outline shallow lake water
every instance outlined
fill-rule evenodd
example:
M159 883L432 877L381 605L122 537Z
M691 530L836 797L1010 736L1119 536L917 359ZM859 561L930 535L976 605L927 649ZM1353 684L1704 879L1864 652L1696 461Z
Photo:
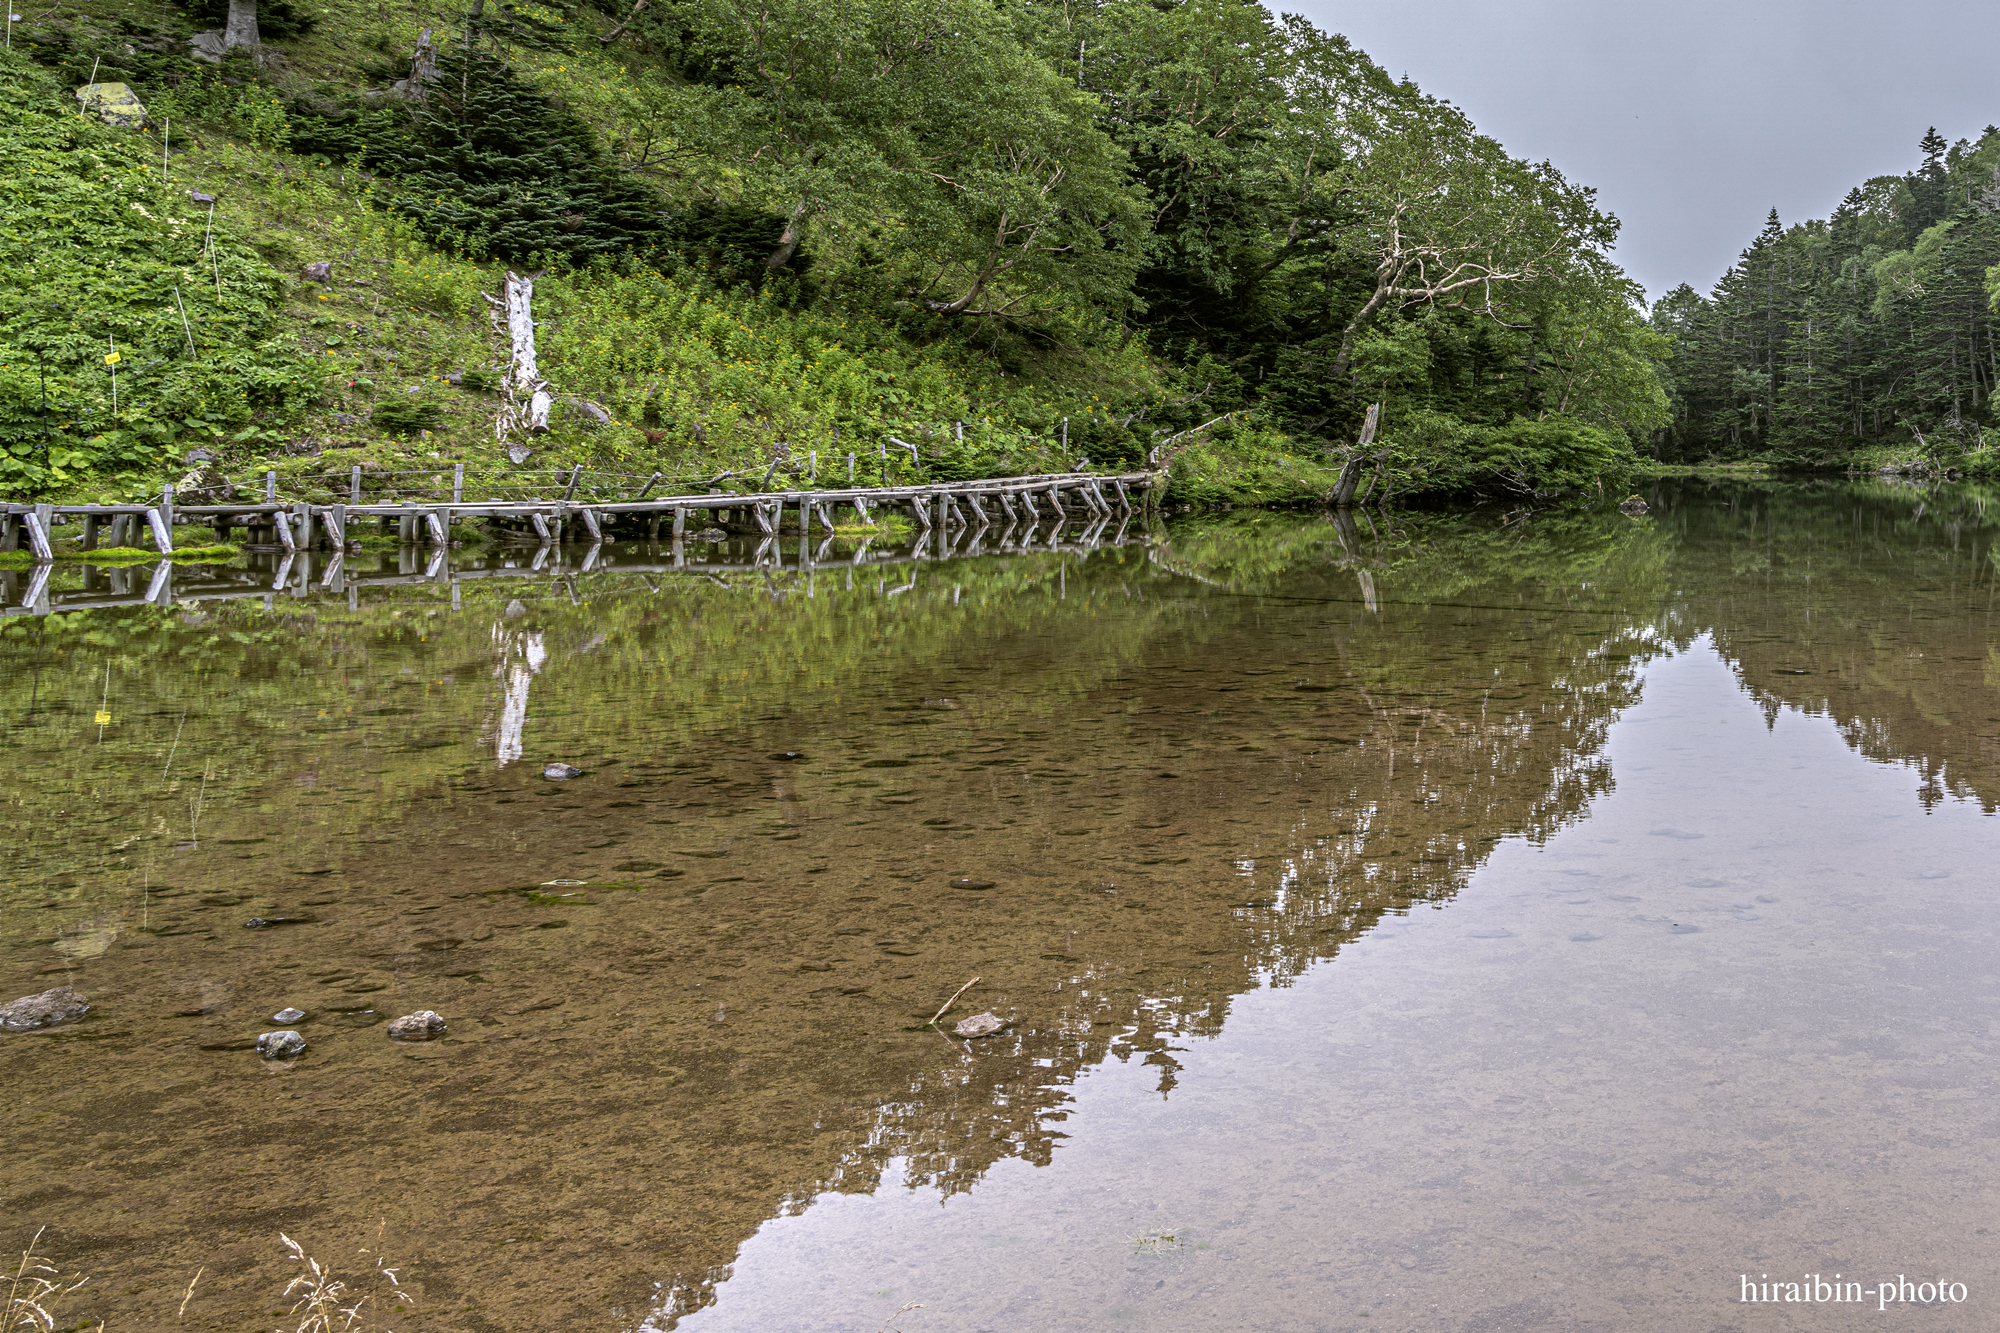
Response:
M486 1330L1562 1329L1993 1328L2000 1291L1993 804L2000 796L2000 654L1994 647L1996 517L1974 489L1662 482L1650 514L1462 512L1340 524L1320 515L1239 513L974 550L682 551L640 546L316 569L241 568L9 583L0 647L0 720L12 762L0 837L0 999L71 983L94 1005L79 1025L0 1038L9 1153L0 1220L91 1281L71 1310L125 1328L179 1324L265 1329L287 1305L281 1230L358 1282L385 1255L416 1300L386 1327ZM271 1065L248 1047L282 1006L304 1009L305 1056ZM451 1024L438 1042L391 1043L386 1020L430 1007ZM1745 1302L1779 1281L1857 1300ZM1006 1026L967 1042L950 1025L983 1011Z

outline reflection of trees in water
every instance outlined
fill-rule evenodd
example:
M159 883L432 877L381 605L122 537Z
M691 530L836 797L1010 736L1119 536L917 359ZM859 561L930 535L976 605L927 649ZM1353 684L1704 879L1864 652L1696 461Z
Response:
M966 1054L928 1033L936 1058L886 1076L868 1033L815 1028L797 1047L679 1034L670 1053L711 1106L715 1141L742 1150L738 1176L698 1172L714 1195L753 1177L710 1236L689 1242L678 1305L703 1305L754 1214L800 1207L818 1191L870 1189L893 1161L915 1182L963 1191L1002 1156L1050 1161L1077 1076L1108 1059L1145 1064L1171 1096L1186 1047L1221 1031L1237 993L1289 982L1389 915L1452 899L1500 837L1548 838L1611 786L1602 747L1645 655L1709 632L1765 707L1826 710L1864 755L1919 765L1932 792L1993 798L1999 757L1977 704L2000 679L1990 648L1994 535L1974 493L1745 486L1722 492L1659 486L1649 520L1570 512L1519 519L1414 514L1373 529L1295 515L1245 514L1174 526L1153 550L979 561L926 570L909 594L760 578L646 588L610 573L528 596L518 616L471 584L455 617L434 588L355 612L322 602L50 618L37 697L29 630L0 639L0 704L9 710L18 761L38 777L7 792L13 878L75 899L139 884L137 853L161 838L128 775L160 772L186 707L175 770L211 771L204 839L285 826L353 874L370 864L354 833L378 835L479 760L472 737L523 757L686 756L692 763L789 748L793 726L902 754L962 723L1040 766L1079 768L1079 789L1111 786L1102 757L1134 775L1103 847L1052 868L1033 910L1082 901L1104 926L1065 946L1002 911L963 911L928 956L968 959L923 1014L994 951L1041 960L1059 983L1021 1001L1017 1025ZM748 915L712 948L778 952L833 931L842 910L783 902L800 920ZM797 1090L802 1120L830 1129L744 1145L773 1080ZM80 792L117 833L92 844L60 837ZM788 976L767 996L819 1021L818 975ZM975 779L897 769L939 804ZM955 673L958 712L882 712L929 698ZM745 767L714 798L746 802L771 788ZM107 660L117 725L91 744ZM1179 769L1204 795L1171 798L1160 769ZM769 1062L770 1079L731 1074L750 1055ZM700 980L708 954L688 944L687 975Z
M1452 899L1500 838L1518 835L1538 843L1577 818L1612 781L1600 751L1612 720L1636 698L1636 671L1625 653L1607 653L1607 636L1548 632L1516 639L1517 621L1489 616L1465 625L1461 611L1405 609L1392 625L1354 627L1339 646L1339 672L1346 680L1368 679L1362 706L1330 719L1331 740L1287 746L1280 781L1245 766L1235 785L1297 790L1297 800L1236 855L1236 877L1189 914L1136 914L1116 953L1079 956L1053 1011L1005 1037L1004 1053L945 1054L931 1073L880 1106L869 1131L825 1177L790 1192L796 1207L821 1190L870 1191L893 1162L906 1182L951 1193L969 1189L998 1158L1050 1161L1077 1076L1109 1057L1158 1067L1160 1093L1171 1093L1188 1041L1220 1035L1233 995L1263 984L1285 985L1390 914ZM1240 618L1233 638L1253 661L1282 647L1249 642ZM1630 640L1623 625L1608 629L1610 647ZM1217 724L1241 730L1246 719L1238 713ZM1391 573L1384 593L1402 591Z
M1857 483L1681 485L1660 488L1653 503L1657 519L1683 535L1674 573L1676 611L1670 636L1681 644L1707 632L1768 719L1787 707L1830 718L1854 751L1879 762L1907 765L1923 779L1917 795L1928 808L1948 795L1977 802L1990 814L2000 805L2000 728L1991 717L2000 703L2000 658L1993 649L1996 578L2000 572L2000 493L1977 485L1922 487L1867 481Z
M496 623L491 632L498 661L493 672L502 685L501 708L493 736L497 765L504 766L522 757L530 684L548 658L541 631L511 631Z

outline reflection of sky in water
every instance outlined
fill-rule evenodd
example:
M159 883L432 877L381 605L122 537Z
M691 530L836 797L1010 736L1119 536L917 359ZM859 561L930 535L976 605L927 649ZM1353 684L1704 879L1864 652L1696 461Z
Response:
M911 1302L896 1327L923 1330L1709 1327L1729 1318L1742 1273L1938 1274L1991 1292L2000 1266L1976 1234L1999 1182L1984 1150L1994 1089L1991 964L1999 919L1975 867L1990 858L1992 826L1972 802L1920 809L1911 772L1859 758L1827 720L1784 709L1770 724L1706 640L1647 669L1643 701L1623 714L1607 745L1618 786L1542 847L1506 841L1451 905L1387 918L1332 961L1240 998L1220 1034L1180 1034L1175 1086L1163 1095L1146 1065L1110 1063L1080 1077L1050 1165L1004 1160L962 1194L909 1183L900 1159L869 1194L825 1194L800 1213L771 1220L743 1247L713 1306L678 1321L682 1331L878 1328Z

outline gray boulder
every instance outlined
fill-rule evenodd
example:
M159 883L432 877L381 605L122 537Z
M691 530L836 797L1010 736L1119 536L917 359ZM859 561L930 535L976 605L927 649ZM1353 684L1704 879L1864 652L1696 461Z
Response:
M175 487L176 503L191 505L223 504L235 499L236 487L210 459L199 462L180 478Z
M552 762L546 765L542 773L545 779L556 781L565 781L582 775L583 770L568 764Z
M587 429L595 429L610 424L612 420L611 413L601 405L588 399L571 398L566 400L571 409L571 416L581 425Z
M90 1004L70 986L62 986L34 995L23 997L0 1007L0 1028L9 1031L26 1031L57 1026L77 1021L89 1012Z

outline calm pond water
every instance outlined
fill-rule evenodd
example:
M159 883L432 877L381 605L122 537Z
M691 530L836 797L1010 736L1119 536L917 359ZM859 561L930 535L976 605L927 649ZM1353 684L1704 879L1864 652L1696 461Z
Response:
M270 1328L289 1277L280 1230L351 1275L388 1256L418 1301L389 1328L523 1330L1534 1329L1994 1328L2000 1281L1993 803L2000 797L1999 512L1975 489L1680 482L1655 487L1652 514L1467 512L1344 527L1322 516L1240 513L968 555L833 547L802 568L795 552L621 547L423 567L367 556L342 569L273 566L0 583L10 612L32 595L59 609L0 621L0 706L10 770L0 840L0 999L72 983L94 1006L74 1027L0 1037L8 1150L0 1222L93 1281L68 1308L112 1328ZM267 1065L248 1046L283 1006L304 1009L305 1057ZM1858 1302L1744 1304L1745 1285L1811 1276ZM1007 1026L967 1042L924 1024L973 976L945 1023L988 1010ZM385 1021L427 1007L451 1023L442 1041L392 1044ZM1934 1296L1878 1312L1878 1283L1902 1275ZM548 760L586 770L566 784L538 776Z

